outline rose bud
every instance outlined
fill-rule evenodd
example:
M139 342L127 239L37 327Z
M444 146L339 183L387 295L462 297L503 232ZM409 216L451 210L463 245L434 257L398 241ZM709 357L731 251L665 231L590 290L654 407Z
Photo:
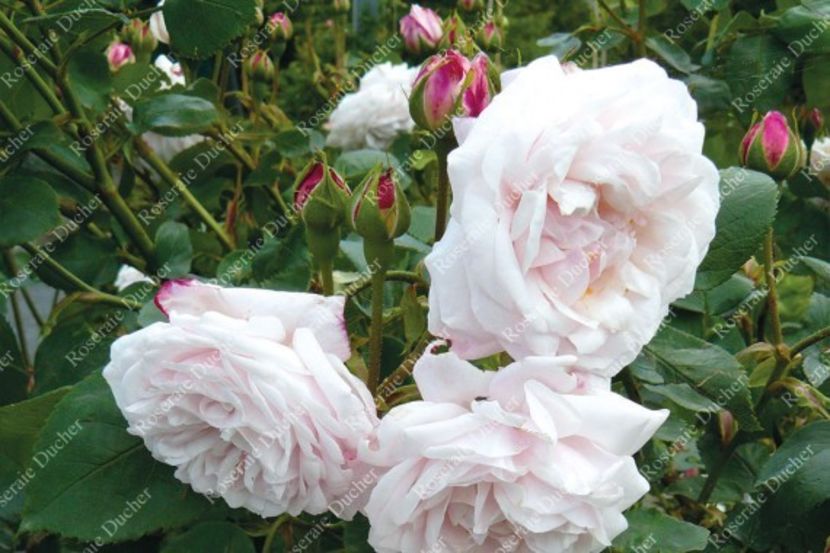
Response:
M133 19L123 29L121 35L123 42L129 45L136 57L144 61L149 61L151 55L158 45L158 41L152 32L149 24L139 19Z
M494 81L491 73L492 67L486 55L480 54L471 62L455 50L450 50L445 53L433 56L426 61L415 80L410 101L410 113L414 121L423 128L432 131L439 129L453 115L477 117L489 103L494 92Z
M742 142L740 152L741 163L747 168L766 173L776 179L787 179L804 167L806 155L804 147L800 138L790 127L785 116L778 111L771 111L764 116L761 122L754 124L747 133Z
M466 43L466 27L461 19L456 13L444 20L444 30L441 45L446 48L463 47Z
M810 149L817 136L822 132L824 125L824 120L822 112L817 108L809 108L802 106L799 111L799 126L800 132L808 150Z
M493 20L489 20L480 28L477 34L477 40L482 49L489 51L496 51L500 50L503 44L504 32Z
M333 5L335 12L342 13L347 13L350 9L350 0L334 0Z
M269 32L270 39L274 42L284 42L290 40L293 35L293 25L289 17L283 12L276 12L268 18L267 28Z
M245 60L244 65L244 69L249 78L258 82L269 82L275 77L275 67L267 52L260 50Z
M718 414L718 423L719 433L721 437L721 442L724 447L729 445L735 436L736 428L734 417L730 411L726 410L721 410Z
M306 226L307 241L310 250L317 260L332 260L337 254L340 238L340 227L344 223L346 209L351 192L342 177L323 159L310 162L298 176L295 187L294 210L300 214Z
M403 37L406 48L412 54L419 54L434 51L443 37L442 20L433 10L414 4L411 8L409 14L400 19L400 32Z
M122 42L114 42L106 49L106 56L111 71L116 72L125 65L135 63L136 59L131 47L127 44Z
M470 11L479 10L483 9L484 5L483 0L459 0L458 5L463 10L470 12Z
M393 259L393 240L406 232L410 224L410 208L407 200L395 177L394 169L383 169L379 167L369 173L353 196L351 204L351 223L356 232L364 238L364 251L369 262L376 260L383 266L388 266Z

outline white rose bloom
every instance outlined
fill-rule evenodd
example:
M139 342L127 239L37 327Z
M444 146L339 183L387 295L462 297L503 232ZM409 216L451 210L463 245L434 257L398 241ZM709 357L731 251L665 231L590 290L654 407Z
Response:
M342 364L351 355L343 317L344 297L252 289L227 289L191 281L169 281L160 290L155 302L169 317L169 322L157 323L118 339L111 348L111 361L103 373L129 426L127 431L140 437L155 458L176 468L175 476L199 493L223 498L231 507L242 507L266 517L304 512L319 514L337 506L335 514L349 519L362 504L347 497L355 480L366 476L366 466L357 461L357 450L377 423L374 403L365 385Z
M824 185L830 187L830 137L826 137L815 140L812 146L810 156L810 167L811 173L817 177Z
M719 202L717 169L702 153L704 127L697 120L696 105L682 82L670 79L658 65L647 60L594 70L564 71L555 57L546 57L503 75L503 90L477 119L458 122L460 146L449 155L448 165L453 195L448 231L426 260L431 278L429 328L434 335L451 339L453 350L464 358L479 358L505 350L516 359L529 355L578 355L582 367L610 376L635 358L640 348L653 337L672 302L692 291L696 271L714 235Z
M365 148L382 150L387 148L399 134L408 133L413 130L414 124L409 113L409 96L419 68L410 68L405 64L392 65L388 62L374 67L361 78L358 91L345 95L330 117L327 145L346 150L355 150Z

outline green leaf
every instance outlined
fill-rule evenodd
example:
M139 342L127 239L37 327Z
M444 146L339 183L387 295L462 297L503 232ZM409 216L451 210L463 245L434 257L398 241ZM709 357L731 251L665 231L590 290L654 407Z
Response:
M105 54L96 50L87 50L80 52L76 52L68 61L68 78L73 90L78 96L82 104L96 112L100 113L106 110L110 103L110 96L113 86L112 77Z
M256 0L168 0L162 8L166 26L171 38L171 46L175 52L185 57L203 59L228 45L233 40L241 36L249 26L256 23Z
M153 460L140 438L127 434L125 421L115 403L108 385L100 374L95 374L80 383L57 405L42 431L34 447L35 454L31 466L37 473L28 485L21 530L28 532L46 531L85 541L99 540L104 543L135 539L147 533L184 525L205 515L212 508L207 499L196 494L173 477L173 468Z
M699 267L695 287L700 290L707 290L713 288L730 278L759 248L765 232L772 223L776 211L778 190L776 184L768 175L736 167L721 171L720 189L721 205L716 221L716 235L709 247L709 252Z
M257 253L252 262L253 277L265 287L278 290L299 291L307 291L311 278L311 267L302 229L298 226L292 230L290 234L282 238L269 240Z
M727 56L724 73L733 94L732 105L747 119L751 117L753 109L762 112L779 108L782 101L787 95L795 77L795 60L785 45L771 35L759 35L738 38L733 44Z
M801 258L802 262L820 279L824 281L826 284L830 284L830 264L826 261L817 258L805 256Z
M682 553L692 551L702 551L706 546L709 535L709 531L699 526L678 520L654 509L641 509L627 513L626 517L629 523L628 529L617 537L613 542L613 547L625 552L644 551L651 553Z
M646 38L646 46L672 67L675 69L684 73L692 73L701 67L693 63L688 53L682 47L663 35L655 35Z
M42 393L62 386L74 384L93 373L102 370L109 360L110 347L115 337L116 330L127 313L122 310L108 311L105 318L98 324L79 323L74 320L58 326L40 343L35 357L36 393Z
M85 282L93 286L102 286L110 284L115 280L119 266L115 244L109 240L92 236L84 232L75 232L71 234L69 229L65 226L60 226L53 233L59 242L54 245L53 258ZM37 269L38 276L46 283L53 287L68 291L76 291L77 287L69 282L47 266L40 264Z
M418 294L415 286L408 286L405 290L402 296L400 307L402 314L404 326L404 335L406 339L407 348L412 345L423 335L426 330L427 325L425 309L418 300Z
M676 384L666 384L658 385L644 384L645 388L670 400L681 407L688 409L695 412L716 412L720 410L717 404L699 394L687 384L682 383Z
M784 12L773 32L782 40L788 43L793 55L800 56L805 53L830 53L830 26L827 22L830 18L830 3L820 0L805 0L802 5L791 8Z
M156 232L156 253L159 265L166 269L165 273L169 278L184 277L190 272L193 255L193 248L190 238L188 227L181 223L169 221L162 224Z
M150 130L165 136L185 136L205 132L219 121L219 113L214 103L199 97L185 94L170 93L150 98L141 100L135 104L131 128L137 135Z
M719 347L666 325L645 348L646 353L652 356L662 365L673 372L678 379L687 383L696 391L721 407L730 410L744 430L758 430L760 426L755 416L748 386L748 378L741 365L731 354Z
M4 317L0 317L0 405L3 405L20 401L26 398L29 377L25 369L21 354L19 350L16 335Z
M0 407L0 440L3 444L2 457L21 469L27 465L32 456L33 448L39 432L57 403L71 390L67 387L18 403Z
M830 109L830 72L827 71L828 64L830 64L830 55L825 54L808 57L805 61L802 73L802 79L803 87L807 97L807 101L808 105L826 110Z
M369 528L370 528L369 522L363 514L359 514L351 521L345 523L344 534L343 538L345 549L350 553L372 553L375 551L368 543Z
M758 475L756 491L765 499L760 514L760 529L763 539L786 546L787 551L822 551L827 532L826 518L830 505L830 421L819 421L804 427L791 434L782 445L761 469Z
M60 224L60 215L57 197L49 185L39 179L28 177L6 176L0 178L0 246L7 247L34 240Z
M799 321L807 312L814 289L814 279L810 276L800 276L791 274L787 274L778 284L779 302L779 311L782 321L787 322Z
M235 525L227 522L206 522L197 525L185 532L168 540L161 549L161 553L254 553L255 549L252 540L242 529Z

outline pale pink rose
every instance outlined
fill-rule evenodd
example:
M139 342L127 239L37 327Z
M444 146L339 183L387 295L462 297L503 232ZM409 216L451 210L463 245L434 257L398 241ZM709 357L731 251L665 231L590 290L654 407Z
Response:
M231 507L243 507L266 517L304 512L319 514L336 505L336 514L349 518L361 503L344 500L355 480L366 473L367 468L356 460L357 449L377 423L373 401L364 384L349 372L342 362L350 356L349 345L343 319L344 298L251 289L226 289L193 281L166 282L155 300L170 322L157 323L117 340L112 347L110 363L103 372L129 425L128 432L141 437L155 459L176 467L175 476L199 493L223 498Z
M494 372L483 372L452 353L436 355L428 351L415 367L414 376L424 400L393 408L382 420L376 432L361 451L362 457L384 469L365 509L371 525L369 543L380 553L493 553L499 551L515 553L574 553L598 552L628 526L622 512L648 491L648 483L640 474L631 455L648 440L667 417L668 411L650 411L610 391L607 380L576 369L573 357L531 357Z
M443 36L442 20L434 10L413 4L408 14L401 18L399 25L407 50L413 53L418 54L424 51L428 52L435 49Z
M478 117L455 120L460 146L450 154L448 163L453 196L449 229L426 260L431 278L429 328L434 335L451 339L453 350L464 358L480 358L505 350L516 359L529 355L578 355L582 367L610 375L635 358L641 347L653 337L671 302L692 291L696 271L714 235L714 222L719 205L717 169L702 153L704 128L697 120L696 105L682 82L668 78L664 70L649 61L585 71L564 70L555 57L546 57L501 76L504 89Z
M149 26L151 32L158 42L165 44L170 44L170 38L169 33L166 27L163 11L159 9L150 16L149 21ZM160 8L164 6L164 0L160 0L156 6Z

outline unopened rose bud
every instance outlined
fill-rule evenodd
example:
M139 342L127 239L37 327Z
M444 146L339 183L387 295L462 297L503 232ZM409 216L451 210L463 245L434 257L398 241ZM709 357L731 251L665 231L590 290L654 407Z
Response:
M349 11L351 6L349 0L333 0L333 7L336 12L341 13L345 13Z
M502 29L492 20L485 23L479 30L477 34L477 40L482 49L492 52L500 50L502 48L504 35Z
M131 47L133 54L139 59L143 61L149 61L151 55L155 50L158 45L158 41L152 32L149 24L139 19L132 19L124 28L121 33L121 37L123 42Z
M443 31L443 37L441 43L444 48L460 48L464 49L467 43L467 31L463 21L457 14L453 14L444 21Z
M392 260L393 240L406 232L410 224L410 209L407 199L396 179L393 169L383 169L379 167L369 173L353 196L350 208L352 225L356 232L364 238L364 245L367 261L376 260L384 266L388 266Z
M718 425L722 446L728 446L734 438L736 431L736 426L734 417L730 411L726 410L721 410L718 414Z
M106 49L106 56L111 71L116 72L126 65L137 62L135 56L131 48L128 44L121 42L114 42Z
M484 4L483 0L458 0L458 6L462 9L469 12L476 10L480 10L484 8Z
M472 117L477 117L490 102L495 90L491 63L485 54L479 54L472 62L455 50L450 50L445 53L433 56L425 62L415 80L410 101L410 113L416 123L423 128L432 131L439 130L453 115Z
M798 113L799 130L808 150L810 149L816 138L823 131L824 123L824 118L820 109L816 108L809 108L802 106Z
M347 205L351 193L343 178L323 159L310 162L298 176L295 185L294 208L301 216L306 226L307 239L310 251L318 260L331 260L336 256L339 246L340 228L345 221Z
M442 20L433 10L414 4L411 8L409 14L400 19L400 32L404 39L405 48L411 53L418 54L431 52L436 49L443 35Z
M741 144L740 157L742 165L750 169L765 173L779 180L789 178L803 168L806 162L806 155L804 146L799 136L790 127L785 116L778 111L771 111L765 115L761 122L754 124L748 131Z
M283 12L276 12L270 16L267 24L270 38L274 42L285 42L291 39L293 35L293 25L289 17Z
M267 52L259 50L245 60L244 69L249 78L254 81L261 82L271 82L275 75L275 70L274 65Z

